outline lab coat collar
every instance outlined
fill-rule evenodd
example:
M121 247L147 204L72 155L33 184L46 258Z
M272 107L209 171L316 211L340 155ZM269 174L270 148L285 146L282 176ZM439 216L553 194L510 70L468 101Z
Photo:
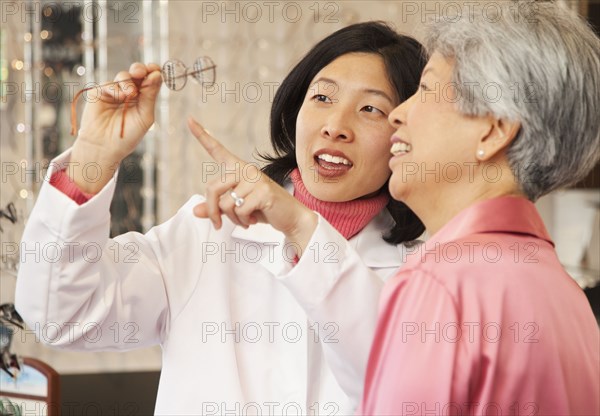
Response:
M402 244L395 245L388 243L383 240L383 235L389 232L395 222L386 208L367 224L367 226L348 241L350 244L359 254L365 265L373 269L386 267L399 267L403 264L406 254L406 247Z
M384 242L382 236L391 229L393 223L393 219L386 209L385 209L372 220L356 235L349 240L349 244L359 254L365 265L371 268L390 267L398 267L402 264L406 254L404 245L395 245ZM253 242L267 244L279 244L278 247L282 247L285 242L285 235L268 224L259 223L251 226L246 229L237 225L232 232L232 238ZM279 272L280 266L265 262L264 266L275 274ZM293 190L291 183L287 183L285 189L292 194ZM325 221L322 217L321 221Z

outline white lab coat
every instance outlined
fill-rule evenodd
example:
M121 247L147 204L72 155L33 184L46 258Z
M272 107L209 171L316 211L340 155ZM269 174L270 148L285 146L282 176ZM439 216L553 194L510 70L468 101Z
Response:
M24 231L21 247L22 259L17 283L16 308L43 342L62 348L82 350L122 350L158 344L162 346L162 369L155 414L243 414L324 414L351 415L360 399L368 354L376 322L378 297L384 279L393 274L402 262L405 247L386 244L380 237L392 220L387 211L380 214L348 242L320 216L315 233L297 265L292 264L293 249L284 241L284 235L265 223L242 229L225 219L223 228L216 231L208 220L193 217L192 208L204 198L194 195L171 219L144 234L130 232L109 240L109 208L115 187L115 178L98 194L81 206L45 182ZM69 150L52 162L47 178L71 156Z

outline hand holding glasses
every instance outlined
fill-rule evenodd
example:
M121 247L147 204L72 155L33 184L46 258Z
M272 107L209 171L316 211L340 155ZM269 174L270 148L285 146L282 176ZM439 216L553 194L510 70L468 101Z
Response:
M161 70L162 80L169 89L173 91L179 91L185 87L188 77L191 77L202 86L210 86L214 84L216 76L216 66L210 57L204 56L195 60L191 68L186 67L181 61L174 59L165 62ZM127 82L133 82L139 88L140 80L130 78L122 80L110 82L96 86L83 89L76 94L71 105L71 133L73 136L77 134L77 122L76 105L79 98L84 92L94 89L117 85ZM122 115L120 137L123 138L124 134L125 119L129 101L138 94L134 93L126 96L124 102L123 117Z

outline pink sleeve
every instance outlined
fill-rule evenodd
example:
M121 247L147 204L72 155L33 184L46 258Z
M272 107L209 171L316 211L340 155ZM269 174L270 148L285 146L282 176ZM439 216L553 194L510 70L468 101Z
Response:
M460 347L460 336L456 337L459 317L453 298L438 281L420 271L407 271L390 280L383 291L378 325L368 364L363 400L359 413L370 415L454 414L453 403L456 399L462 400L467 398L466 392L453 392L453 384Z
M85 193L79 189L67 174L65 170L63 169L52 174L50 181L50 184L73 200L75 202L80 205L84 204L87 201L95 195L93 194Z

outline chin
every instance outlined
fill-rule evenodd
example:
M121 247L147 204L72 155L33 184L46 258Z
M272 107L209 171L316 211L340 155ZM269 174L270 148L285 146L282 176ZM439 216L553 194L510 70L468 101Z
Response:
M389 183L388 187L391 197L395 200L405 202L406 188L407 183L398 183L400 184L395 183L392 178Z

